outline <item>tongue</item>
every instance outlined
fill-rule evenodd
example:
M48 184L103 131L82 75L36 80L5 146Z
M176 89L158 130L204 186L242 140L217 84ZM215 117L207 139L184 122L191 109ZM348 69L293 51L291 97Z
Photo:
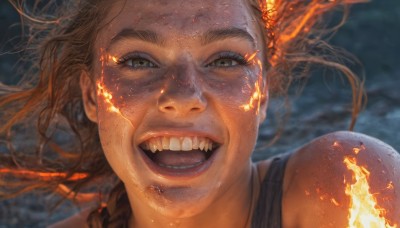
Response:
M168 166L189 166L197 164L206 160L206 158L205 153L199 150L194 150L190 151L164 151L155 153L153 159L156 163Z

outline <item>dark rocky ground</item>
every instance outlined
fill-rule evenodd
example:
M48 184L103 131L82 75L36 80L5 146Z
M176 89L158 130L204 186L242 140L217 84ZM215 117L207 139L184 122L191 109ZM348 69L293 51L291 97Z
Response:
M332 41L336 45L343 47L357 56L363 64L366 72L366 87L369 100L366 110L360 114L355 130L378 138L391 145L400 152L400 39L400 0L377 0L370 3L354 7L349 20ZM313 76L308 83L300 97L292 97L292 114L280 140L265 152L253 154L255 159L260 159L292 149L316 137L329 132L347 129L350 120L349 105L351 101L349 93L350 87L346 84L336 79ZM0 227L43 227L78 210L74 205L65 204L50 215L47 213L48 209L47 202L51 201L51 196L47 196L37 193L28 195L15 199L0 202ZM0 5L0 44L9 39L18 31L18 27L7 28L13 23L18 20L18 16L10 9L5 0L1 0ZM4 83L10 83L14 82L12 66L17 59L17 55L0 55L0 80ZM260 145L263 145L271 139L274 132L267 119L260 132ZM273 118L273 112L268 115ZM8 35L5 31L10 31ZM271 102L272 107L275 102Z

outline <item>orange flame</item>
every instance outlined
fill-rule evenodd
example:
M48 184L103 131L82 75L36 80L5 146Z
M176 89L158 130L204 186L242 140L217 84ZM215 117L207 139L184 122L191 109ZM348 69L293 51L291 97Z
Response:
M22 176L26 178L35 179L39 179L45 181L51 180L57 178L63 178L67 177L67 173L61 172L41 172L29 170L17 169L11 169L4 168L0 169L0 174L11 174L15 176ZM70 181L75 181L83 179L87 177L89 175L86 173L76 173L74 174L67 179Z
M101 96L108 107L107 108L108 111L116 113L122 115L121 111L112 103L113 96L107 89L104 84L103 80L99 80L101 81L97 81L97 92L98 96Z
M276 4L277 4L275 0L260 0L260 4L262 11L262 16L265 21L266 21L265 25L267 29L269 29L273 27L275 23L274 21L275 21L277 15L276 8Z
M115 62L115 64L119 60L115 57L106 53L104 49L100 49L101 55L100 59L101 65L101 79L96 83L97 85L97 95L104 98L103 99L104 101L108 107L107 108L108 111L116 113L122 115L121 111L112 103L113 95L107 89L104 83L104 70L106 62L111 61Z
M252 62L252 63L257 65L260 71L258 78L254 85L254 90L255 90L250 98L249 102L239 107L246 111L246 112L254 108L258 108L256 110L256 114L258 114L260 109L261 103L261 101L264 95L264 93L261 88L261 87L263 83L262 71L263 67L262 68L262 63L259 59L255 58L258 51L249 56L245 56L248 62Z
M273 9L273 8L275 4L275 0L266 0L266 3L267 9Z
M108 90L104 82L104 69L106 64L110 61L115 62L113 63L118 63L118 58L109 54L105 53L105 49L100 49L101 55L100 59L101 65L101 79L96 82L97 88L97 93L98 97L102 98L107 107L106 108L107 111L117 114L123 118L133 127L133 125L129 119L124 116L122 112L113 102L113 97L112 93Z
M348 214L349 223L348 228L373 227L397 227L397 225L391 226L386 218L385 219L386 210L378 206L377 201L373 194L370 193L370 189L368 180L370 175L370 173L367 168L362 166L358 166L356 159L348 156L343 161L347 168L349 170L353 172L353 178L354 184L347 183L346 186L345 193L350 197L349 216Z

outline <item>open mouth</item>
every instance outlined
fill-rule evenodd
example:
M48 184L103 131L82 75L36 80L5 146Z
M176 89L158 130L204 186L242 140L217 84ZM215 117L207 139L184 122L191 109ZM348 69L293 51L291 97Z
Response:
M192 170L202 167L212 157L220 145L207 137L193 136L184 137L164 136L151 138L140 144L139 146L150 160L159 167L170 172L183 172Z

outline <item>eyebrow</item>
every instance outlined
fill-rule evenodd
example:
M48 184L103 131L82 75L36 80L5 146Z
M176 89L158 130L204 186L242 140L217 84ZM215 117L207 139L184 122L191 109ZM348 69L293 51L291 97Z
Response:
M256 46L256 42L252 35L245 30L240 28L224 28L222 29L216 29L207 31L204 35L201 36L201 44L206 45L218 41L231 38L238 38L248 40L254 48ZM137 30L129 28L124 29L111 39L109 46L122 40L129 39L134 39L152 43L161 46L165 43L164 39L155 32L150 30Z
M128 29L124 29L111 39L110 46L113 44L125 39L135 39L143 41L148 42L161 46L163 45L164 41L156 32L149 30L137 30L129 28Z
M255 40L252 35L245 30L240 28L227 28L225 29L217 29L208 31L203 35L202 40L202 45L205 45L213 42L222 40L230 38L238 38L245 39L252 43L252 46L255 48L256 44Z

